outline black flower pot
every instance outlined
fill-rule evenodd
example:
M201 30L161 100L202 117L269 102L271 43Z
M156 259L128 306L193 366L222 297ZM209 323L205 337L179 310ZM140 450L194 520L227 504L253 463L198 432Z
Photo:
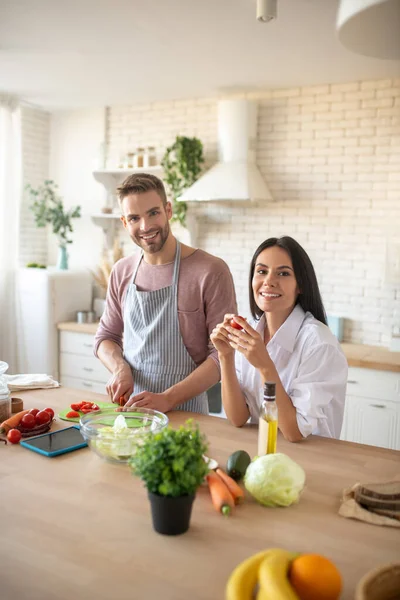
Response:
M147 493L150 501L152 514L153 526L158 533L166 535L178 535L186 532L189 527L193 502L196 494L177 497L163 496L149 492Z

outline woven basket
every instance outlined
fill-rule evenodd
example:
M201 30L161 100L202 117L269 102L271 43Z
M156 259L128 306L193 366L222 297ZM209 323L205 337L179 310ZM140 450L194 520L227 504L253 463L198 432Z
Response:
M367 573L359 582L356 589L355 600L400 600L400 563L393 563L377 568Z
M16 427L21 433L22 438L26 438L38 435L45 433L50 430L52 424L54 420L53 418L52 420L47 423L44 424L30 429L26 428L24 428L21 424Z

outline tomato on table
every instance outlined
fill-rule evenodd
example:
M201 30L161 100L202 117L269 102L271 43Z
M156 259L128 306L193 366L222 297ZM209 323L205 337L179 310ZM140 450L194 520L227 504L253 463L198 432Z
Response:
M15 429L11 429L7 434L7 438L10 443L15 444L19 443L21 439L22 436L20 431L19 430L14 428Z

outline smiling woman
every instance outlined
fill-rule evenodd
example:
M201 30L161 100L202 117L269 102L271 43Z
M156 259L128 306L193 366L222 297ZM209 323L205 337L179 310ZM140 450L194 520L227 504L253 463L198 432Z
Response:
M281 238L269 238L256 249L250 266L249 299L253 321L249 323L241 317L235 316L235 320L243 327L239 330L231 324L232 314L225 315L224 321L214 329L211 338L220 358L222 399L227 416L234 425L241 426L250 418L254 423L258 421L264 383L275 382L279 429L289 441L298 441L311 434L339 438L342 425L347 375L347 362L338 342L326 325L326 317L313 266L305 250L292 238L286 236Z

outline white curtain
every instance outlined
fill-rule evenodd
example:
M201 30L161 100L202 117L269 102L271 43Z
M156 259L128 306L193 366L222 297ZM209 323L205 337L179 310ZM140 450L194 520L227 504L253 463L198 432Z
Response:
M11 97L0 94L0 360L6 361L9 365L8 373L17 372L18 365L17 346L18 329L15 284L18 265L20 218L20 207L22 190L21 145L21 116L17 101Z

